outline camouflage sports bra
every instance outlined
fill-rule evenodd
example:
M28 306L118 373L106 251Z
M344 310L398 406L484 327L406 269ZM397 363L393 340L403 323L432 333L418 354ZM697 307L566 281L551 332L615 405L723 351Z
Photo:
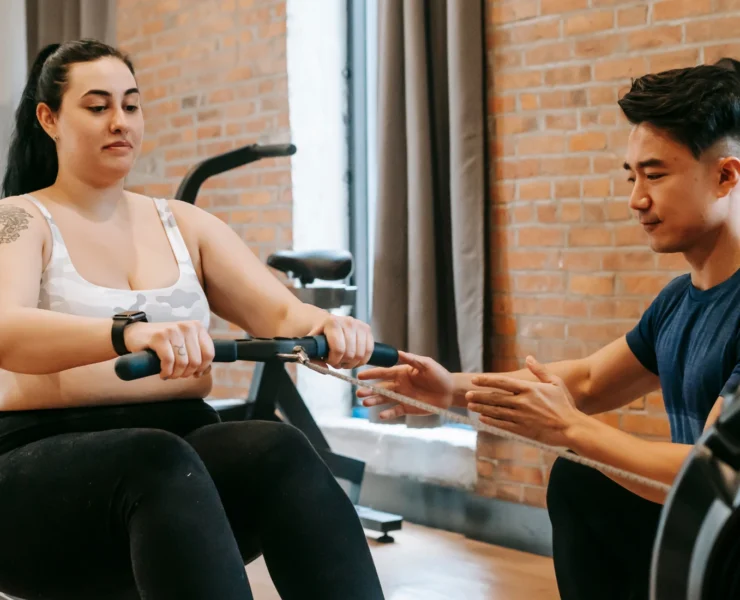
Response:
M128 310L140 310L145 312L150 322L193 320L201 321L207 329L210 321L210 311L207 299L191 260L189 252L166 199L154 199L157 210L178 263L180 275L174 285L165 288L146 290L130 290L109 288L96 285L82 278L73 265L63 238L51 215L44 205L30 195L25 195L40 211L46 219L51 230L53 243L50 260L42 275L38 308L82 316L109 318L117 313Z

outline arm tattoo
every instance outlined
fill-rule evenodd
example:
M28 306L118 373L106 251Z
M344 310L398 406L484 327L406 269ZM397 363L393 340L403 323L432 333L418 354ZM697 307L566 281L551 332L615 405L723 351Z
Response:
M24 209L20 207L12 205L0 205L0 245L6 243L10 243L18 239L22 230L28 229L29 224L28 220L34 217Z

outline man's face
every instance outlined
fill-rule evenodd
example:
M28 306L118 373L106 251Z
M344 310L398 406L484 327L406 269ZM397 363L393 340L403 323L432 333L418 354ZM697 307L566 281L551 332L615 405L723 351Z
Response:
M729 213L728 187L723 182L723 157L712 158L709 150L698 161L692 154L689 149L673 140L664 132L648 124L641 124L634 128L629 136L625 168L633 188L629 203L648 235L651 248L660 253L688 252L700 246L727 220Z

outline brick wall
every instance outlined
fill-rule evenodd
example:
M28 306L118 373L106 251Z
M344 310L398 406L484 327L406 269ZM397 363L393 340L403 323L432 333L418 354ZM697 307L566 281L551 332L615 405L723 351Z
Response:
M286 0L117 0L117 45L132 55L142 96L147 129L142 154L128 182L133 191L171 198L188 169L207 157L252 143L284 143L290 141L286 54ZM229 223L263 260L274 250L292 245L292 209L290 163L286 158L262 161L211 179L203 187L197 203ZM250 374L249 365L215 365L215 397L245 396ZM213 335L239 335L219 319L214 319Z
M627 203L629 188L621 168L629 129L616 105L617 96L628 89L631 78L645 73L715 61L723 55L740 56L740 0L489 0L487 4L488 89L489 137L491 141L492 293L494 314L491 347L495 356L492 371L515 369L529 352L545 362L585 356L628 331L657 293L671 278L685 271L683 258L675 255L656 255L648 249L643 231L630 214ZM481 435L478 450L479 492L532 505L544 505L544 488L552 458L530 449ZM608 423L636 434L664 440L670 433L659 393L603 417Z

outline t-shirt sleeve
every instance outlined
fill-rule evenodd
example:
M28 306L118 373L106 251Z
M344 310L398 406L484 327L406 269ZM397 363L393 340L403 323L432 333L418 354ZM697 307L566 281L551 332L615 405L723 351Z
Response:
M733 394L737 390L740 385L740 362L734 368L728 379L723 387L720 395L726 398Z
M659 300L657 297L650 305L634 328L626 334L626 340L630 349L638 360L646 369L658 376L658 369L655 345L657 330L656 324Z
M736 363L732 371L724 384L724 385L720 394L723 398L727 398L736 392L740 386L740 332L736 332L736 339L735 343L736 349Z

